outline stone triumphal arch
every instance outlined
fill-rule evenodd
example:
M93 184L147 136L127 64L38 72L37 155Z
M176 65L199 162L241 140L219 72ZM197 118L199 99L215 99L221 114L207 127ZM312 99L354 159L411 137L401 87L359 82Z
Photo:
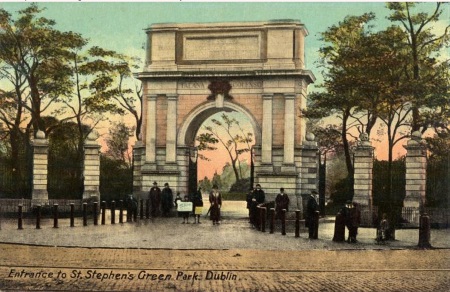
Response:
M298 21L285 20L281 21L232 23L184 24L153 24L147 31L147 52L145 69L136 76L143 82L144 90L142 139L134 145L134 192L148 191L154 181L161 183L168 182L177 192L186 193L189 187L189 152L194 143L197 131L205 119L215 113L223 111L237 111L246 116L252 125L255 134L254 159L254 183L260 183L269 195L275 195L282 186L291 194L300 195L316 189L317 173L317 147L310 135L306 135L305 122L302 118L302 110L306 105L307 86L315 80L313 74L305 68L305 38L308 34L304 25Z

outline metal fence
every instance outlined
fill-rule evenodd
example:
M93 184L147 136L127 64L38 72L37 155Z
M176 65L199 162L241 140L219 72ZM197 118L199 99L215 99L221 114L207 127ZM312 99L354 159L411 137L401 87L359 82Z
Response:
M22 209L24 213L33 211L33 207L40 203L29 199L0 199L0 213L12 213L17 212L19 205L22 205ZM74 203L74 212L81 212L82 208L82 200L70 200L52 199L43 201L40 205L44 208L48 206L49 208L55 204L58 204L58 208L59 212L70 212L70 205Z

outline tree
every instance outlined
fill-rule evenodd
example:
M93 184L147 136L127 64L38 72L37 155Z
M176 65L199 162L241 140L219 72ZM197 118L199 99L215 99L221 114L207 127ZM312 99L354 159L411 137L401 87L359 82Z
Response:
M124 124L125 123L119 122L121 123L114 123L109 130L109 136L105 140L108 147L106 154L109 157L113 159L121 162L125 165L131 166L132 155L131 154L128 147L130 134L134 130L129 127Z
M390 2L386 5L392 12L388 19L395 23L399 23L400 27L404 30L408 37L404 39L404 44L409 47L409 58L405 72L410 80L414 80L414 93L412 103L412 122L411 131L421 130L422 134L430 126L430 122L421 117L420 109L429 107L433 100L436 102L437 95L435 94L438 88L443 85L447 98L443 100L442 105L449 104L447 84L448 84L448 73L442 76L442 71L448 71L449 60L445 60L439 64L437 61L440 55L441 50L449 45L449 35L450 25L447 24L443 33L436 36L433 25L437 23L445 10L443 8L444 3L436 2L434 11L429 12L420 11L415 14L416 3L408 2L403 3L397 2ZM444 76L443 84L439 85L435 84L431 84L442 78ZM430 71L430 64L433 69Z
M352 136L350 130L358 125L362 126L359 131L365 130L369 135L377 117L373 106L375 102L362 100L366 97L361 93L362 84L364 84L365 60L371 49L362 46L370 32L371 26L367 24L375 18L374 14L368 13L359 16L348 16L341 22L322 33L322 40L328 44L320 48L322 58L319 64L323 69L324 83L318 87L324 90L310 94L308 109L305 114L309 119L337 116L341 121L340 130L348 175L353 178L353 167L350 147L349 136Z
M62 32L54 29L55 21L39 16L42 11L35 3L18 12L19 18L15 21L7 11L0 9L0 28L0 60L13 71L16 79L15 85L21 85L22 89L26 87L28 95L27 101L31 103L20 103L31 115L29 126L33 128L34 133L43 128L41 114L45 111L63 95L71 90L70 76L72 72L68 66L67 62L71 55L70 50L81 47L85 41L79 34L72 32ZM16 94L24 94L22 90L16 90ZM22 97L16 100L23 101Z
M225 148L231 161L231 165L233 169L236 181L240 180L242 177L242 171L240 164L239 156L247 152L251 152L252 133L244 133L244 129L240 125L239 121L234 118L232 118L225 114L221 114L221 120L213 119L211 120L214 126L206 126L203 128L207 131L197 136L196 139L199 143L198 148L199 151L208 150L215 150L218 148L213 145L219 143ZM226 137L225 139L219 130L223 130ZM200 159L205 159L205 155L199 155Z
M78 123L71 121L62 122L50 117L43 117L44 123L53 129L49 133L48 181L48 190L50 198L81 199L83 192L83 181L79 178L83 171L83 165L80 165L78 159L79 150L78 146L79 136ZM83 133L90 132L91 128L87 125L83 125Z

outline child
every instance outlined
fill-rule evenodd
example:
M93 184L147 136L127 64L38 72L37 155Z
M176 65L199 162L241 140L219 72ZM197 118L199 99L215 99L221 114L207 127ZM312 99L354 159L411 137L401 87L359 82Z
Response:
M182 201L182 199L180 195L180 192L177 192L175 200L174 199L175 208L178 209L178 203ZM183 212L178 212L178 217L181 217L182 215L181 213Z
M186 212L181 212L183 215L183 220L182 224L189 224L189 213L191 212L187 211L184 211ZM189 196L187 195L185 195L183 200L181 201L185 202L189 202L190 200L189 201Z
M389 224L387 218L387 214L385 213L383 213L378 232L377 237L377 242L381 242L384 243L387 238L387 233L389 228Z

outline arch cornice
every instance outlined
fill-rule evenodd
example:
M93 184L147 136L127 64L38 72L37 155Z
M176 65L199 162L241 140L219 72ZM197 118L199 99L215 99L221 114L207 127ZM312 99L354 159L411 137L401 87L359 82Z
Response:
M250 111L246 108L234 102L228 101L224 101L223 107L221 108L216 107L216 103L213 101L206 101L196 107L187 115L180 128L177 136L178 146L182 147L185 146L190 146L190 143L195 140L195 135L202 123L210 116L218 112L225 111L235 111L239 112L243 114L247 117L250 122L252 126L255 137L255 145L259 145L261 142L261 130L260 126Z

